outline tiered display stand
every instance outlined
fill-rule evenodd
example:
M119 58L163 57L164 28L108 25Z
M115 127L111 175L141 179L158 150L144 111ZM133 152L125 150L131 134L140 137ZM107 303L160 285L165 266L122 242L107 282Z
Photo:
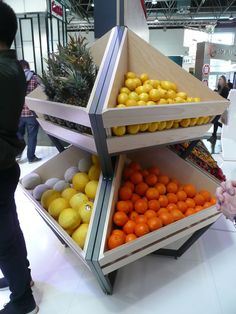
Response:
M204 232L206 228L217 220L219 213L214 206L210 208L174 223L108 252L106 244L112 225L112 216L114 212L124 164L130 159L137 161L146 166L158 165L162 168L166 169L166 173L180 179L182 183L193 182L199 189L204 186L213 194L219 182L180 157L164 146L174 143L200 139L210 127L210 124L183 129L173 129L159 132L113 137L111 131L112 126L136 124L148 122L173 120L204 116L214 116L223 113L228 106L228 102L207 88L203 84L160 53L128 29L123 27L115 27L111 32L95 43L91 50L94 60L100 68L86 109L48 101L43 93L42 89L35 90L27 99L28 106L38 114L40 124L46 133L54 137L69 142L71 146L36 170L44 180L50 177L63 177L64 172L69 166L76 165L78 159L90 152L98 154L101 162L102 171L92 217L84 250L80 249L72 239L42 207L32 196L30 192L24 189L27 196L31 199L40 215L62 241L67 244L90 269L95 275L103 291L108 294L112 294L113 284L113 276L118 269L146 255L161 249L163 254L180 255ZM114 109L118 92L124 80L124 75L128 70L138 73L147 72L151 77L176 82L179 88L193 97L200 97L203 102L147 107L137 107L121 109ZM45 120L44 115L48 115L83 125L92 129L92 135L83 134ZM173 249L164 249L171 244Z

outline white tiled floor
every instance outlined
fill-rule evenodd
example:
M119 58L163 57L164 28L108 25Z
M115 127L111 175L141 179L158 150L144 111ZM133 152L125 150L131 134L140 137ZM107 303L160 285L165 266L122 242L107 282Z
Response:
M35 281L34 293L40 308L40 314L70 314L85 313L114 314L118 313L129 314L133 313L140 314L167 314L171 313L182 314L236 314L236 286L235 282L236 266L236 230L229 221L226 221L223 217L216 222L213 227L178 260L150 255L120 270L117 277L113 296L107 296L102 293L93 275L68 248L63 247L52 232L37 214L29 200L17 189L16 198L18 206L19 216L26 240L31 264L33 277ZM236 163L225 163L217 156L219 162L229 177L236 176ZM55 149L48 147L38 149L37 155L44 158L43 162L48 158L56 153ZM30 165L22 162L21 167L23 176L41 163ZM0 307L8 300L9 292L0 292Z

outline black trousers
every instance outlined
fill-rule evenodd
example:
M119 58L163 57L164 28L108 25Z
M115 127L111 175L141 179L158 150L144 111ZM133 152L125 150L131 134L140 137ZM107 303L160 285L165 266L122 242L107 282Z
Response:
M19 180L20 172L17 162L13 167L5 170L0 170L0 268L9 285L11 293L10 299L12 303L14 303L16 307L20 309L25 308L26 305L34 304L34 300L30 286L31 276L28 267L29 267L29 263L27 259L27 252L25 242L19 223L16 210L16 206L14 198L14 194Z
M221 117L221 115L217 115L213 120L212 122L214 126L213 134L211 135L216 136L217 136L218 127L220 127L218 126L222 127L222 123L219 122L219 121Z

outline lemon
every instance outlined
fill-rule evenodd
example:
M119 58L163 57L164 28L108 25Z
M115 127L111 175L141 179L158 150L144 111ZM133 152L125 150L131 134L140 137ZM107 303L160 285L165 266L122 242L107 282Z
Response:
M190 121L192 121L188 118L186 119L184 119L180 121L180 126L184 128L186 128L190 126Z
M192 101L197 102L201 102L201 99L198 97L196 97L192 99L194 100Z
M125 102L129 99L129 95L126 93L120 93L118 96L118 100L117 98L118 104L122 104L127 103Z
M112 131L114 135L118 136L122 136L126 134L126 127L124 126L119 126L117 127L112 127Z
M137 101L134 99L128 99L126 102L126 106L129 107L137 106Z
M148 102L149 100L149 94L147 93L141 93L139 96L139 98L141 101Z
M174 122L172 128L176 129L179 128L179 123L178 122Z
M143 89L145 93L149 93L153 88L154 87L150 84L144 84L143 87Z
M160 82L161 88L163 88L165 90L171 90L172 84L170 81L162 81Z
M170 98L166 99L168 100L168 104L173 104L174 102L174 100Z
M175 83L171 82L171 89L175 91L176 93L177 91L177 85Z
M60 193L57 191L51 189L46 191L42 194L41 201L41 205L47 210L52 201L55 200L55 199L60 197Z
M69 236L73 236L72 235L75 230L75 228L70 228L72 229L65 229L65 230Z
M195 126L197 124L198 118L191 118L190 122L190 126Z
M168 100L163 98L161 98L158 103L159 105L164 104L168 104Z
M89 224L91 218L93 206L93 203L91 202L87 202L82 205L81 206L79 210L79 214L81 218L83 223L85 223Z
M194 101L193 98L189 97L185 100L188 102L193 102Z
M168 90L166 94L168 98L168 99L172 99L176 98L176 92L175 91L170 89L171 90Z
M131 91L135 90L136 86L136 81L135 83L134 79L130 78L125 81L125 86Z
M71 198L76 194L77 194L77 191L75 189L71 188L66 188L66 189L62 191L61 196L65 199L69 201L70 201Z
M148 130L149 124L147 123L143 123L145 124L140 124L140 132L144 132Z
M133 72L127 72L126 75L125 75L127 79L132 79L136 78L136 74Z
M144 89L144 87L142 86L138 86L135 90L135 92L139 95L145 92Z
M153 101L148 101L147 104L147 106L152 106L157 104Z
M72 239L78 244L81 249L83 249L85 244L86 239L89 225L87 224L83 224L78 227L80 228L78 228L74 231L72 235Z
M149 92L149 96L151 101L155 101L155 102L160 100L161 96L160 90L158 89L153 89Z
M136 88L142 85L142 81L138 78L137 77L135 78L134 79L136 85Z
M174 100L175 103L183 103L186 101L184 99L180 97L176 97Z
M179 123L181 122L181 119L177 119L179 120L174 120L174 122Z
M89 178L87 173L83 172L78 172L80 173L75 174L72 180L72 185L74 189L80 192L84 192L85 187L88 182L89 182Z
M171 121L167 121L166 124L166 129L171 129L173 126L174 122L172 119Z
M145 101L141 100L137 102L137 105L140 106L146 106L147 104Z
M80 206L89 201L88 196L83 193L78 193L74 195L69 202L69 203L71 207L72 208L76 210L79 210Z
M204 121L203 124L207 124L210 120L210 118L211 117L208 116L204 117Z
M165 99L169 98L167 96L167 91L161 88L158 88L158 89L160 93L160 98L167 98Z
M72 208L67 208L63 210L62 211L59 216L58 221L61 226L65 229L71 229L75 228L79 226L81 222L81 218L77 210L76 210Z
M129 94L130 92L130 91L127 87L123 87L120 89L120 93L124 93Z
M199 117L197 121L197 125L201 125L204 124L204 117Z
M158 80L153 80L153 81L152 85L154 89L155 87L155 89L159 87L160 85L160 81Z
M122 104L120 104L115 107L117 108L126 108L126 105Z
M61 198L57 198L50 203L48 210L49 214L56 219L58 218L63 209L68 208L69 206L69 201L64 198L60 197Z
M94 180L91 181L86 185L85 189L85 193L89 199L95 199L98 186L98 181Z
M151 122L153 123L149 123L148 127L148 131L151 132L156 132L158 128L159 123L157 122Z
M91 157L92 161L93 164L99 166L100 166L100 160L98 156L93 154Z
M144 82L150 79L149 78L149 77L147 73L142 73L140 76L141 81Z
M161 131L165 129L167 124L165 121L162 121L158 123L158 131Z
M131 125L127 126L127 131L128 133L133 135L138 133L140 129L140 128L139 124L135 125Z
M181 98L185 100L189 97L188 96L185 92L178 92L176 95L176 96Z
M88 174L89 180L97 180L99 179L101 170L99 166L95 165L93 165L89 170Z
M136 101L136 102L140 100L139 96L136 92L132 92L128 95L128 99L127 98L125 102L128 100L129 99L132 99Z

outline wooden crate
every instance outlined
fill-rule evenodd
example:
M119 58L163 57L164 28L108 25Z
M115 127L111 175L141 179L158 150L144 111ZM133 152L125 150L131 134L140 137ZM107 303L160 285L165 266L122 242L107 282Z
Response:
M142 148L145 141L145 146L150 146L173 142L172 138L175 137L175 142L179 142L188 139L202 137L210 127L210 124L199 127L194 127L186 129L177 129L169 132L165 131L152 133L153 134L144 133L140 133L130 139L126 139L127 135L118 139L111 135L110 127L128 125L160 121L167 121L188 118L206 116L214 116L223 113L227 107L229 102L216 93L212 91L201 82L158 51L131 31L126 28L120 47L117 60L114 67L113 76L110 82L109 89L102 111L102 115L104 126L107 130L107 140L109 153L120 152L129 150L129 144L134 148ZM168 80L176 83L180 91L184 91L191 97L200 97L202 101L198 103L189 103L123 108L114 108L117 102L117 98L120 89L124 84L124 76L128 71L132 71L139 75L144 72L149 74L150 79ZM119 142L118 147L115 142ZM116 150L113 146L117 146Z
M49 101L41 86L36 89L26 97L26 103L30 109L37 113L39 118L38 120L42 128L49 134L55 137L58 137L71 144L71 135L73 139L73 145L84 148L87 148L86 141L91 149L92 147L92 152L96 152L94 140L93 136L74 130L68 128L51 122L52 121L46 121L44 115L46 115L61 119L87 127L92 129L89 115L90 109L95 99L95 102L98 96L99 83L104 75L104 70L106 63L106 58L108 54L116 29L114 28L100 39L95 42L90 49L95 63L99 68L97 76L86 108L75 106L67 104Z
M213 206L200 212L157 230L126 244L112 250L107 250L107 240L111 231L112 223L112 217L115 211L115 205L117 201L119 187L121 182L122 172L127 159L138 162L145 167L158 166L163 172L171 177L177 178L182 184L191 183L195 184L198 190L205 188L214 195L219 182L201 171L191 164L185 161L167 148L145 150L145 152L133 153L126 155L121 155L116 166L116 170L112 184L112 188L107 211L104 228L102 228L102 238L99 256L99 263L105 275L157 250L177 241L192 234L196 231L216 221L220 215L215 206Z
M97 205L100 191L102 183L102 174L100 177L97 193L95 200L87 237L83 251L59 224L41 205L41 203L35 199L32 195L32 191L26 189L20 184L21 188L22 188L25 195L31 200L35 207L35 208L40 215L56 234L72 249L83 262L87 265L85 258L87 253L89 240L92 232L96 231L97 226L93 225L95 224L94 219L96 212L102 210ZM70 147L61 153L57 155L32 172L39 174L43 182L50 178L55 177L60 179L64 179L64 173L69 167L78 165L78 159L89 157L89 153L83 151L74 146L70 146Z

